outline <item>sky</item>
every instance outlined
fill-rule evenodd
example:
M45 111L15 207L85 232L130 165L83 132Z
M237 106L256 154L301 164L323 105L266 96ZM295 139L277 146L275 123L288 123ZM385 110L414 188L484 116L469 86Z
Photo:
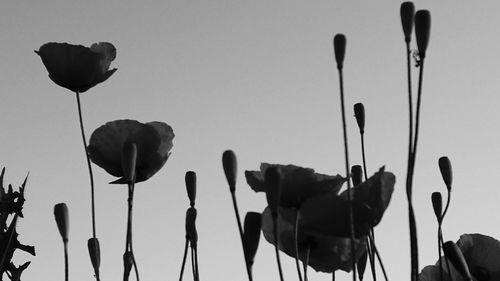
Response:
M300 165L327 174L344 174L343 145L337 74L333 56L332 37L341 32L348 38L344 71L351 164L361 164L360 142L352 110L353 103L364 102L367 116L365 134L369 175L383 166L396 175L396 185L391 203L381 222L375 229L378 247L391 280L408 279L410 266L407 211L404 183L406 163L408 123L404 41L399 16L400 1L151 1L84 1L48 0L43 1L6 1L0 8L0 113L0 166L7 167L5 182L18 187L29 171L24 216L18 227L20 242L35 245L37 256L15 255L16 263L32 260L23 280L60 280L64 278L63 248L53 216L53 205L65 201L70 211L70 279L93 280L93 274L86 247L91 232L89 179L79 130L75 95L51 82L39 57L33 52L46 42L65 42L86 45L107 40L117 47L117 57L111 66L119 69L110 79L81 95L87 139L100 124L119 119L134 119L144 122L159 120L171 124L176 135L171 157L162 170L149 180L137 185L134 209L134 248L142 280L178 279L184 243L184 218L188 203L184 183L184 172L191 170L198 174L198 193L197 197L200 271L202 280L246 280L244 262L229 192L221 165L222 152L231 148L238 156L238 177L237 194L241 213L264 210L266 196L254 193L245 183L243 170L257 170L262 162ZM497 61L500 36L494 29L500 25L498 1L445 1L415 1L416 8L431 10L432 25L424 75L421 128L414 184L414 199L420 248L420 267L436 262L436 223L430 201L432 191L446 192L437 164L438 158L445 155L452 159L454 183L450 210L444 223L444 240L457 240L462 233L482 233L500 239L500 217L495 215L500 196L495 176L498 171L500 86L497 82L500 72ZM101 280L121 279L126 220L126 189L107 183L114 179L94 164L96 187L97 235L101 244ZM272 245L262 238L254 268L255 280L276 280L278 276ZM286 280L297 280L293 259L282 255ZM331 276L309 270L311 280L331 280ZM350 280L350 275L338 272L336 280Z

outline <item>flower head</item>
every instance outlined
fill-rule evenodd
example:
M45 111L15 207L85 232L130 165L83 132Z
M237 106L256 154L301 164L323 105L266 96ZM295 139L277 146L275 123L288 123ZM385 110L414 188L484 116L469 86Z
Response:
M120 184L127 183L122 166L122 153L124 146L128 143L135 143L137 148L136 171L136 182L144 181L148 179L161 169L166 162L173 146L172 142L174 135L172 128L165 123L156 121L143 124L134 120L115 120L107 123L96 129L91 136L88 148L91 160L112 175L121 178L111 183L116 183Z
M480 234L465 234L460 236L460 238L456 244L461 251L464 257L474 281L500 280L500 265L497 260L500 260L500 241L488 236ZM419 276L420 281L440 281L439 265L439 261L436 265L425 266ZM450 262L451 275L454 281L465 281L464 277L456 270ZM443 275L443 281L449 281L449 277L446 262L442 262L444 274Z
M300 167L292 165L285 165L262 163L260 167L260 171L245 171L245 175L247 182L254 191L259 192L266 192L266 186L264 182L264 176L267 169L272 166L279 168L281 176L281 194L280 205L283 207L293 207L298 208L308 198L323 194L330 193L338 194L339 190L346 179L339 175L333 176L315 173L313 169Z
M106 80L117 70L116 68L109 70L110 64L116 57L116 49L112 44L107 42L95 43L89 48L81 45L74 45L66 43L59 43L52 42L42 45L36 52L41 58L43 63L47 69L50 79L60 86L68 89L74 92L82 93L102 82Z

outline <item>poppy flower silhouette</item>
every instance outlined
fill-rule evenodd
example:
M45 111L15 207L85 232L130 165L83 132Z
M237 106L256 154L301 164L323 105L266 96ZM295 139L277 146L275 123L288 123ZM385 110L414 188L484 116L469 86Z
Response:
M66 43L59 43L51 42L43 45L35 52L40 56L49 74L50 79L58 85L74 92L81 93L108 79L117 69L116 68L109 70L110 64L116 57L116 48L110 43L104 42L92 44L90 48L80 45L74 45Z
M161 169L166 162L170 155L173 145L172 141L175 136L171 127L165 123L156 121L153 122L143 123L133 120L115 120L107 123L96 129L91 136L88 148L88 152L92 161L112 175L120 178L110 183L125 184L127 183L122 167L122 151L127 143L135 143L137 147L136 172L136 177L135 182L141 182L148 179Z
M462 253L468 266L468 268L473 278L478 281L496 280L500 280L500 266L498 262L500 258L500 241L488 236L480 234L465 234L460 236L460 238L456 244ZM435 265L425 266L419 276L419 280L424 281L440 281L439 260ZM454 281L459 281L466 280L454 267L450 262L450 266L451 276ZM443 259L443 281L450 281L447 266L444 257Z

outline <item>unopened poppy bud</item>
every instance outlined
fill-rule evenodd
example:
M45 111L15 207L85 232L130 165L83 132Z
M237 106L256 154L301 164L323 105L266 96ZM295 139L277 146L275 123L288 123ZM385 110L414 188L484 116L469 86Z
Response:
M339 70L343 68L343 64L345 55L346 45L346 39L345 35L341 34L336 34L334 38L334 48L335 56L337 64L337 67Z
M262 223L262 214L255 212L248 212L245 217L244 224L244 234L243 239L244 247L244 251L246 258L246 260L251 267L253 265L255 256L258 248Z
M193 242L196 236L196 224L197 210L193 207L191 207L187 209L186 214L185 231L186 229L186 238L191 242Z
M464 257L463 254L458 246L453 241L449 241L443 244L443 250L445 255L451 262L458 272L460 272L462 276L468 280L473 280L469 270L468 266Z
M190 206L193 207L194 207L196 198L196 173L192 171L188 171L185 175L185 181L187 193L190 202Z
M353 185L356 186L362 183L363 179L363 171L361 166L359 165L355 165L351 167L351 174Z
M426 51L428 46L430 35L431 22L431 18L430 11L426 10L418 10L415 15L415 30L417 43L419 54L420 59L424 59L426 55Z
M361 103L356 103L354 106L354 111L356 120L361 134L365 133L364 132L365 122L365 112L364 105Z
M442 196L440 192L433 192L431 196L432 206L438 222L440 223L442 219Z
M233 192L235 191L236 180L237 170L237 163L236 156L234 152L230 150L226 150L223 154L223 155L222 159L224 172L230 188L230 191Z
M264 178L266 189L266 196L269 208L273 217L277 217L281 194L281 177L280 172L278 167L274 166L270 166L270 167L266 169L265 173Z
M64 203L59 203L54 206L54 214L57 226L64 243L68 243L69 225L69 218L67 205Z
M99 242L97 238L90 238L87 245L88 247L89 254L94 271L98 272L100 265L100 247Z
M451 190L453 175L452 170L451 163L448 157L444 156L440 157L438 162L440 170L444 183L445 183L448 190Z
M128 184L129 183L134 182L136 178L136 172L137 150L137 146L135 143L126 141L128 142L124 142L122 153L122 164L121 162L124 177Z
M359 273L359 277L360 281L362 281L364 276L364 271L365 273L367 262L368 256L368 252L369 251L365 250L358 260L356 265Z
M411 40L411 36L414 23L415 9L413 2L404 2L401 4L400 11L401 21L404 34L405 38L405 42L410 42Z
M130 275L131 269L133 265L133 257L132 252L131 252L127 250L124 254L123 256L124 270L124 279L122 280L128 280Z

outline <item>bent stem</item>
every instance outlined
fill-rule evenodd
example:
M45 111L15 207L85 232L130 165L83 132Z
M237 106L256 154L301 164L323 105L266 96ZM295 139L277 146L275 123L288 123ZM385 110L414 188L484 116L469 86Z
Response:
M349 171L350 167L349 162L348 145L346 125L345 108L344 96L343 77L343 72L341 67L338 67L339 78L340 88L341 110L342 115L343 135L344 141L345 161L347 181L347 191L349 206L349 212L350 240L352 257L352 261L351 265L353 270L352 277L353 281L356 281L356 257L355 248L354 241L355 243L354 234L354 222L352 201L351 186L351 182L349 179Z
M90 158L87 149L87 144L86 140L82 114L80 98L80 94L77 90L76 92L77 106L78 110L79 120L83 144L86 158L89 173L91 192L91 206L92 228L92 233L94 240L96 237L96 233L95 210L95 203L94 182L92 168ZM97 278L98 274L96 274Z
M244 238L243 230L239 213L235 192L235 188L230 188L233 205L234 210L237 221L238 228L242 245L243 250L245 249ZM249 280L249 281L253 281L251 269L247 258L245 253L244 252L245 263Z
M303 281L302 276L300 268L299 259L299 253L298 238L298 234L299 216L298 208L297 210L295 220L294 238L295 250L295 260L299 281Z
M279 250L278 245L279 245L278 228L278 223L277 214L275 215L273 215L273 232L275 240L275 251L278 268L279 272L280 280L283 281L284 281L282 270L282 268L279 254Z
M188 250L189 242L188 238L186 238L183 257L181 268L180 274L179 281L182 281L185 267L186 260L187 258L187 254Z

